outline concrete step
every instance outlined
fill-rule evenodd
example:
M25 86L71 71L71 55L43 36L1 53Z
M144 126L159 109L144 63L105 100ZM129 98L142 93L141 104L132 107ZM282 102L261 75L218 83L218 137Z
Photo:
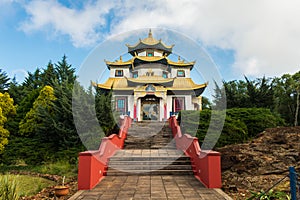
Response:
M157 170L153 171L145 170L128 170L124 171L112 170L112 169L107 172L107 176L122 176L139 175L192 175L194 174L192 170Z
M153 161L147 160L143 160L145 161L109 161L109 166L122 165L120 166L135 165L133 166L140 165L159 165L171 165L169 164L176 165L187 165L191 166L191 162L186 160L178 160L174 161L170 160L151 160Z
M110 164L108 169L111 171L112 170L116 170L114 169L121 170L192 170L192 166L190 165L162 165L164 164L157 165L153 164L147 165L132 165L134 164L127 165L123 166L125 165L114 164Z
M189 163L190 159L191 158L184 156L180 157L176 156L153 156L149 157L135 156L126 156L122 157L118 156L114 156L109 159L109 162L116 161L163 161L161 162L166 161L188 161Z

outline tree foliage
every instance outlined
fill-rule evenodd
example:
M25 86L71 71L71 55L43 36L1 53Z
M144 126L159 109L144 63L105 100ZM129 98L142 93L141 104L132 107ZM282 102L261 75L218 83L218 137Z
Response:
M6 72L3 72L1 68L0 71L0 92L3 93L8 89L10 84L9 82L10 78L7 76Z
M4 149L4 146L8 144L9 131L6 129L5 128L5 124L7 121L7 117L15 114L15 108L13 104L13 99L11 98L10 97L8 93L0 93L0 155L3 151Z
M57 99L54 95L54 90L53 88L49 86L45 86L40 92L38 97L35 100L32 107L23 120L21 120L19 127L19 133L22 135L30 136L34 135L38 131L39 127L44 126L43 121L41 118L40 114L41 110L45 110L44 111L49 113L50 115L53 114L53 102Z

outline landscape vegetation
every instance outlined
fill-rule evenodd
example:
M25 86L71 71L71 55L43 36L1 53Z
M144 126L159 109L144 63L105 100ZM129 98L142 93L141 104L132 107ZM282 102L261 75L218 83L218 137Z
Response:
M116 132L118 128L117 123L114 119L111 103L111 93L104 93L100 90L92 88L84 89L76 80L75 68L67 62L67 57L63 56L61 60L56 63L49 62L44 68L38 68L33 72L29 72L24 81L20 83L14 78L10 79L4 70L0 72L0 199L10 199L27 196L35 195L43 189L60 183L62 177L66 175L66 182L76 182L77 171L78 153L86 150L79 137L74 123L72 109L72 95L74 91L80 96L93 97L98 121L106 136ZM217 117L226 112L225 122L222 133L215 147L231 149L227 145L246 144L262 136L264 130L268 128L298 126L300 119L299 113L300 101L300 71L294 74L285 74L280 77L261 77L251 80L246 77L242 80L224 81L223 86L216 86L213 102L203 96L203 111L183 111L180 117L186 119L181 124L184 132L188 133L192 131L190 127L198 126L196 135L201 143L205 137L211 120L211 116ZM217 110L226 98L227 111ZM99 141L95 141L95 148L100 145L100 140L104 135L99 134ZM25 187L31 184L37 186L32 190ZM5 187L10 189L11 194L4 194ZM89 102L83 102L88 108ZM30 181L23 184L23 180ZM253 191L255 195L260 191ZM226 150L221 152L226 155Z

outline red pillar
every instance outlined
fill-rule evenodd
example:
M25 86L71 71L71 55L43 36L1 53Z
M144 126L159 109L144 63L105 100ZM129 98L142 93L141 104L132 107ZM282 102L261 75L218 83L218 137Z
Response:
M165 102L164 107L164 120L167 120L167 104Z
M137 121L137 111L136 104L134 104L134 120Z

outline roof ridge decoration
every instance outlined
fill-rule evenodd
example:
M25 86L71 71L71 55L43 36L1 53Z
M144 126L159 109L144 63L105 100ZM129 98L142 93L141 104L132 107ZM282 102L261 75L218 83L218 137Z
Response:
M139 39L139 42L134 45L126 44L126 45L128 48L128 53L134 55L136 51L146 49L158 49L163 51L168 54L169 54L172 52L172 48L176 45L172 44L173 45L167 45L163 43L161 39L158 40L153 37L152 31L150 28L148 35L148 37L143 39Z

